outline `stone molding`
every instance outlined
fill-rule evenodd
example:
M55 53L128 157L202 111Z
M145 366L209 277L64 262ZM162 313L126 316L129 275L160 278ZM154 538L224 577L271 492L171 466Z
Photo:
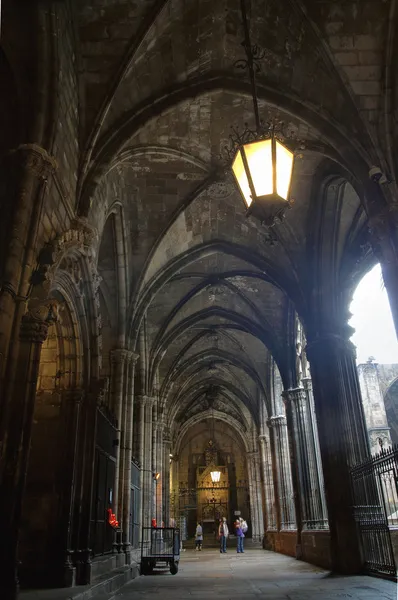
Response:
M23 317L20 329L20 340L35 343L43 343L47 338L48 330L50 323L45 321Z
M110 351L111 359L112 363L117 364L121 364L125 362L127 358L128 360L129 351L125 349L115 349Z
M54 157L50 156L46 150L37 144L31 143L26 144L22 144L8 154L10 157L18 159L22 167L35 176L42 179L47 179L49 175L56 171L58 167L57 162Z
M376 248L384 241L388 239L391 234L391 227L396 228L398 225L398 204L394 203L384 207L376 214L370 217L368 221L368 229L370 234L372 246L376 246Z
M129 351L130 353L128 359L129 361L135 365L140 356L141 355L133 351Z
M272 428L279 428L286 425L287 423L286 417L283 415L279 415L275 416L272 416L267 422L268 426Z
M141 395L137 395L136 398L140 405L143 406L153 406L155 402L156 398L152 397L153 396Z
M260 444L267 444L269 441L269 436L265 434L260 434L258 437L258 442L259 440Z
M310 377L306 377L302 379L303 386L305 391L308 392L312 390L312 380Z
M337 351L351 354L354 359L356 358L356 349L353 343L347 338L353 333L353 329L347 325L347 337L338 334L330 333L323 333L316 337L314 337L309 341L307 340L305 351L311 362L311 355L316 354L325 346L334 347Z
M298 403L303 403L307 401L307 394L305 389L301 387L300 387L290 389L282 391L282 397L284 401L285 405L289 403L300 404Z

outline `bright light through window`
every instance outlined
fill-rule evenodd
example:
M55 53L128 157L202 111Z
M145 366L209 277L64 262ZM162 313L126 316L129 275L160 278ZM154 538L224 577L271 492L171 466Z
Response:
M363 277L354 294L350 310L353 316L349 323L356 330L351 339L357 349L357 363L365 363L372 355L378 363L385 364L398 363L398 344L386 289L384 288L380 264L376 266Z

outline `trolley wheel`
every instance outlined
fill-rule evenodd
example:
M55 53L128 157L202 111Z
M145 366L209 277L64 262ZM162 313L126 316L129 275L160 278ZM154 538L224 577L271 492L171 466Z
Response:
M172 562L170 565L170 572L173 576L174 575L178 573L178 562Z
M142 565L141 570L141 574L145 576L147 576L153 574L153 570L155 565L151 562L144 562Z

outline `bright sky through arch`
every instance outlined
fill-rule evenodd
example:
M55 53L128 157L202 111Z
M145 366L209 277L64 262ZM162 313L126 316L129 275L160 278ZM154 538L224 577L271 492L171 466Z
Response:
M379 364L385 364L398 363L398 344L386 289L384 288L382 279L381 268L379 264L363 277L354 294L350 310L353 315L349 323L356 330L351 340L357 348L357 363L365 363L371 355Z

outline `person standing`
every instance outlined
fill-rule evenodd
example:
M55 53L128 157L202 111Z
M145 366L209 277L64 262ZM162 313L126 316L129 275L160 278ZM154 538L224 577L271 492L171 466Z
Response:
M240 520L237 520L235 526L235 531L237 539L237 553L244 553L244 546L243 542L245 535L243 532L242 528L242 524Z
M225 516L220 521L218 532L218 534L220 541L220 553L226 553L226 544L229 533L228 525L227 525Z
M203 530L200 522L197 523L197 524L195 536L195 549L200 551L202 550L203 536Z

